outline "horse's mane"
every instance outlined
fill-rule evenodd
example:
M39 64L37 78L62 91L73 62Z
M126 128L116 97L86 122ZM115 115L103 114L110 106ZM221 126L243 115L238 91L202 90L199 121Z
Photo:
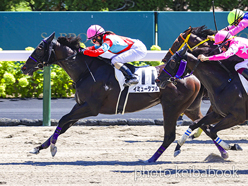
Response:
M203 26L197 27L193 27L192 29L192 33L200 37L208 38L206 37L209 35L215 35L216 33L217 32L210 29L206 29L208 28L204 25Z
M57 41L61 44L65 46L67 46L73 50L78 50L80 48L80 44L81 38L79 36L75 37L70 37L64 36L66 37L62 36L60 37L58 37Z

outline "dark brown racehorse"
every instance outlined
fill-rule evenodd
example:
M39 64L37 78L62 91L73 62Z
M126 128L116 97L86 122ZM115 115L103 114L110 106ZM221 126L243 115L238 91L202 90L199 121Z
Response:
M216 143L226 150L242 150L238 144L230 145L221 140L217 135L218 131L229 128L236 125L244 123L248 118L248 113L247 109L248 103L248 97L240 81L237 73L234 69L234 65L243 60L235 56L226 60L222 63L218 62L201 62L196 58L200 54L211 55L219 53L218 47L214 45L212 41L208 41L206 47L199 48L192 51L193 52L187 51L187 44L178 52L172 56L165 67L163 72L158 77L160 81L158 84L172 78L177 78L173 75L176 74L178 69L171 67L186 63L184 60L187 60L187 67L191 73L193 73L201 82L208 91L208 95L210 99L213 111L209 113L198 122L191 125L178 142L175 152L176 154L180 153L180 147L183 145L190 133L198 127L202 128L207 127L206 134ZM191 33L190 37L197 38L201 41L205 39L199 35ZM195 39L195 45L200 41ZM190 35L190 32L186 33Z
M75 95L76 99L76 103L70 112L62 117L54 133L44 143L33 150L33 153L38 154L41 150L49 147L53 157L57 152L55 144L59 135L63 134L70 127L80 119L92 116L96 116L100 113L105 114L115 114L116 106L120 90L119 85L115 77L113 68L110 64L109 66L110 60L106 62L98 58L94 58L81 54L77 54L79 47L79 42L80 38L71 38L61 37L56 40L54 38L55 33L41 41L40 43L23 66L22 70L24 74L32 75L33 73L44 65L56 64L62 67L76 84L76 91ZM125 112L127 113L134 112L149 108L160 103L162 104L164 121L164 139L162 144L153 156L147 162L155 162L166 148L175 140L175 131L177 118L184 112L187 116L193 120L201 118L200 107L202 94L198 94L200 89L200 83L198 79L193 76L183 80L179 80L176 85L173 84L167 85L166 89L163 89L156 93L131 93L127 102ZM158 71L163 69L161 67L156 67Z
M195 28L190 27L178 36L169 50L169 51L166 55L163 60L166 64L172 55L173 55L186 44L191 52L196 54L197 56L197 53L201 52L205 53L209 51L208 49L206 51L206 47L208 48L209 46L209 39L206 39L207 35L211 35L215 34L215 31L206 28L206 26L201 26L199 27L193 27ZM159 86L161 88L165 88L167 84L171 83L173 81L172 80L176 82L178 79L169 78L168 81L160 81L161 76L159 75L159 76L156 80L156 82ZM220 152L222 157L225 159L229 158L228 157L228 153L214 141L213 140L214 143L217 147ZM200 136L202 129L206 134L207 127L203 126L200 128L198 128L198 130L195 134L190 136L191 139L193 139ZM171 63L173 64L169 66L175 67L177 69L179 65L176 66L175 63ZM207 113L207 114L213 111L211 105ZM180 153L180 150L179 150L173 155L176 156ZM166 72L162 71L161 70L160 74L162 73L162 75ZM202 85L201 89L205 89L203 85ZM218 53L218 50L214 51L214 52ZM199 120L195 120L196 123Z

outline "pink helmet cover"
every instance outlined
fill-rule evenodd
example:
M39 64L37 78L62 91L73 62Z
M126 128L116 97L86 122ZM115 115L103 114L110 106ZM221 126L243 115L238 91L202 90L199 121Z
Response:
M216 45L220 44L225 41L230 40L231 36L231 34L227 31L221 30L220 32L219 30L215 36L215 41L214 45Z
M88 28L87 32L87 36L88 40L92 39L94 37L105 33L105 31L101 26L97 25L92 25Z

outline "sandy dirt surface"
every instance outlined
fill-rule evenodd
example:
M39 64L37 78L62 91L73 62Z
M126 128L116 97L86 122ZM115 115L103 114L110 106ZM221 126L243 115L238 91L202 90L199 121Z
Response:
M248 145L247 140L248 126L237 126L219 133L219 137L231 144L238 143L243 149L243 151L229 151L229 159L225 160L219 157L219 153L217 149L210 139L204 134L199 138L192 141L188 140L182 148L182 152L178 157L174 158L173 154L176 143L172 143L155 164L148 164L141 161L149 159L162 143L163 135L163 126L100 126L96 127L76 126L70 129L64 134L60 136L56 145L58 149L56 156L52 158L49 149L42 150L39 155L33 155L28 152L46 140L53 132L56 127L0 127L0 185L23 185L27 186L40 185L97 185L101 186L122 185L141 185L139 186L172 185L197 186L205 185L248 185ZM188 127L177 127L177 140Z

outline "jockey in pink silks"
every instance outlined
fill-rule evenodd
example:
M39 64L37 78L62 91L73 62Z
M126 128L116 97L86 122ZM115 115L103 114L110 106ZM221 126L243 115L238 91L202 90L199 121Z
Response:
M207 57L202 54L197 57L202 61L208 61L206 60L215 61L227 59L232 56L237 55L239 57L244 59L245 60L235 65L235 69L238 73L242 74L248 81L248 69L244 67L244 66L248 67L248 39L240 37L233 37L228 31L220 30L215 36L215 41L214 45L221 45L221 49L223 53L217 55L209 56Z
M222 30L230 31L229 32L230 34L234 36L243 30L248 27L248 13L244 13L244 12L238 9L233 9L228 15L228 23L231 24Z
M135 61L138 61L146 56L147 52L147 48L140 40L134 39L129 38L117 35L110 31L105 31L101 26L97 25L91 25L87 31L87 37L89 41L90 39L95 46L87 47L86 49L82 49L80 52L86 55L93 57L97 57L104 53L108 51L116 55L111 59L111 63L119 70L123 73L126 79L124 86L129 86L133 84L137 84L139 81L136 75L133 74L128 67L123 64L124 63Z
M238 9L234 9L229 13L227 19L229 24L230 25L221 30L223 30L228 31L232 36L236 35L243 30L248 27L248 13L244 13L243 11ZM209 36L207 37L211 40L214 40L214 36Z

